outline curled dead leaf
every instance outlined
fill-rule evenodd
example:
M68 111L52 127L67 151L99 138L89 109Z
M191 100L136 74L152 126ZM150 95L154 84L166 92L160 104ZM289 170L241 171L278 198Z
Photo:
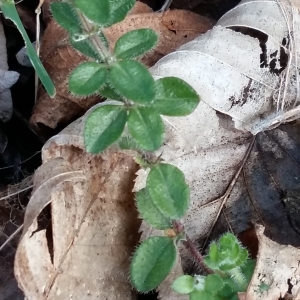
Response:
M33 217L47 203L51 202L51 224L48 228L36 232L37 224L35 219L25 232L17 250L15 261L15 275L26 297L30 299L81 299L89 298L93 299L130 300L137 299L128 280L129 259L138 239L138 228L140 224L135 209L133 195L131 191L137 166L132 157L114 149L110 149L101 155L95 155L87 154L83 148L82 131L84 122L82 119L73 123L58 135L50 139L43 148L43 164L37 172L33 195L28 206L26 214ZM71 174L84 173L85 180L67 181L62 182L59 178L65 174Z

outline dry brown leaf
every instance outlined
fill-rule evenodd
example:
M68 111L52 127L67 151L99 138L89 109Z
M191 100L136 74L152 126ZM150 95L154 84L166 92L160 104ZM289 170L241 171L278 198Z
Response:
M36 222L25 232L17 250L15 264L15 274L21 288L28 299L53 299L57 300L74 299L105 299L116 300L120 299L129 300L136 298L128 279L129 258L137 242L139 222L136 213L133 199L132 188L137 166L130 156L112 149L101 155L89 155L83 149L82 132L83 120L79 120L68 127L57 136L50 139L43 148L43 164L38 172L43 175L36 174L37 179L41 178L44 183L53 179L53 164L58 165L56 161L60 160L60 169L77 172L83 171L86 181L66 182L46 193L51 193L52 224L52 231L42 230L33 234L37 227ZM45 202L41 187L46 184L36 182L35 191L32 198L39 196L41 202ZM31 206L30 211L37 210ZM30 214L29 206L26 213Z
M253 276L246 293L243 293L238 297L242 300L257 300L261 299L266 300L272 300L283 299L288 293L294 299L299 299L300 283L300 269L299 265L300 259L300 250L289 245L281 245L271 240L264 235L264 226L258 226L256 231L259 242L259 251L255 270ZM268 288L261 288L264 286Z
M44 65L54 82L57 92L56 97L52 100L41 87L39 90L39 98L33 112L31 119L31 123L35 125L42 124L54 129L58 124L64 124L83 114L86 110L94 104L101 101L101 98L97 95L85 98L76 97L68 92L68 76L75 67L86 58L67 45L67 33L53 21L49 25L44 34L41 49L41 58ZM149 8L144 4L137 2L138 7L133 10L133 14L129 15L125 20L105 30L108 39L113 47L118 38L123 34L131 30L141 28L151 28L159 34L159 42L156 48L147 55L143 60L144 64L151 65L164 55L173 51L178 47L210 29L212 25L210 20L187 11L170 11L164 14L160 13L149 13Z

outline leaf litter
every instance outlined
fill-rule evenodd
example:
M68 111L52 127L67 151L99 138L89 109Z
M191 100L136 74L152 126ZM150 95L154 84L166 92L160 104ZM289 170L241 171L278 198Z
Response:
M293 7L287 2L267 1L244 1L222 18L212 30L161 59L150 71L157 77L177 76L187 81L198 91L203 100L192 115L182 118L165 118L166 130L166 143L158 152L166 162L174 164L184 172L191 189L191 206L184 220L187 233L201 247L209 235L212 240L228 229L237 234L250 229L255 222L265 225L265 236L258 230L260 246L257 268L266 265L269 290L260 298L257 294L257 281L261 273L255 273L246 295L248 299L275 299L288 293L297 294L297 270L292 270L295 266L293 261L288 262L279 260L275 267L280 270L284 264L287 271L285 281L281 281L280 288L275 284L279 277L272 264L268 269L264 254L265 244L269 244L266 249L283 249L298 256L299 236L289 220L283 199L285 192L300 186L300 140L298 123L282 125L272 130L266 131L294 118L298 119L298 66L297 33L291 34L291 28L295 27L298 16L298 7ZM82 126L86 116L72 124L59 134L48 141L43 149L44 161L47 170L46 162L60 158L67 161L74 171L84 170L86 181L72 185L67 183L52 194L52 226L53 250L47 246L46 231L41 231L28 238L34 230L33 225L25 232L17 252L15 271L19 282L26 295L34 295L35 299L65 299L66 295L80 295L99 292L99 278L89 269L93 282L84 283L82 274L87 274L87 265L91 267L91 254L94 262L95 249L86 254L87 248L93 249L95 229L101 228L97 241L103 242L104 236L109 239L109 246L118 243L118 254L124 255L121 259L127 263L134 243L128 248L125 239L116 238L111 232L112 228L122 232L123 226L135 221L135 230L138 222L127 216L118 220L124 210L114 207L107 210L107 214L111 213L118 225L117 229L110 224L105 227L93 223L91 206L97 193L108 195L108 199L116 199L109 204L114 206L120 198L110 197L116 186L127 184L124 190L117 189L120 194L130 190L125 171L133 177L136 167L131 157L112 148L102 155L91 157L82 151ZM105 274L104 279L112 275L119 279L107 287L111 297L117 297L121 289L126 296L122 299L136 299L124 275L126 268L120 268L111 252L105 252L106 246L100 243L103 261L99 260L98 269L111 263L109 275ZM170 291L171 282L190 265L188 254L181 248L181 257L172 273L159 288L160 299L187 299ZM145 184L146 172L139 170L134 191L141 189ZM142 223L142 238L159 233ZM238 177L237 172L251 144L251 151ZM265 15L272 24L272 17L277 27L266 26ZM82 283L81 289L75 285L75 277ZM103 162L91 168L94 159ZM132 198L128 202L131 207L130 214L134 212ZM97 185L95 195L91 197L91 192ZM289 289L289 282L293 282L294 289ZM84 227L86 236L79 235ZM37 255L31 256L33 246ZM102 179L107 173L110 180ZM100 186L104 180L107 187ZM46 260L40 261L49 252ZM293 26L288 26L286 21L291 22ZM62 232L61 228L71 228ZM128 159L126 167L122 164ZM117 265L118 275L114 273ZM121 155L121 160L114 160ZM253 134L256 135L253 145Z

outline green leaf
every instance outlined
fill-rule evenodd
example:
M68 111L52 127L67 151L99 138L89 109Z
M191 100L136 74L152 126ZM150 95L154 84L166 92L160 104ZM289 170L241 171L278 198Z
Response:
M221 275L215 274L210 274L206 276L205 283L205 291L206 291L212 294L217 294L217 292L221 290L223 288L224 284L223 279L219 276Z
M214 295L205 291L199 291L195 290L189 294L189 299L192 300L217 300L221 298L217 297Z
M248 258L248 253L247 249L240 247L240 250L239 255L236 261L236 266L243 266L247 260Z
M171 227L171 221L163 215L161 213L155 206L148 192L147 188L145 188L136 193L136 197L135 199L138 211L142 217L144 221L146 221L148 224L157 229L163 230Z
M14 2L4 2L0 2L0 7L5 18L10 19L16 26L23 38L27 49L28 56L37 74L46 90L50 97L54 97L56 93L55 87L52 81L40 60L32 44L20 19L14 4Z
M64 2L52 2L50 5L51 11L54 18L57 23L63 28L72 34L76 33L80 33L82 32L81 23L76 11L72 6L71 4Z
M91 112L86 121L84 131L84 143L87 151L93 153L98 153L104 150L113 143L118 140L122 133L124 129L127 118L127 113L123 106L115 105L102 105Z
M145 240L138 248L134 254L131 265L130 269L130 273L131 281L133 285L138 291L142 292L146 292L150 291L155 288L164 280L171 270L176 260L176 248L173 239L166 237L151 237Z
M148 107L138 107L136 108L131 108L129 111L129 116L127 125L129 132L134 140L135 140L142 149L150 151L154 151L158 149L162 145L163 141L164 125L160 115Z
M99 55L99 54L88 39L86 39L78 41L74 39L75 38L71 36L70 39L70 43L74 49L75 49L83 54L96 60L98 60L102 61L102 59Z
M74 0L74 3L77 8L81 10L86 17L92 21L100 25L104 25L104 24L108 23L109 20L111 16L110 13L110 1L108 0Z
M112 0L114 1L110 1L110 17L108 23L107 25L106 23L106 27L110 26L118 22L120 22L125 18L128 13L133 7L134 6L136 1L134 0Z
M229 277L225 277L223 280L224 285L223 286L223 287L218 293L222 298L227 299L231 299L236 293L240 291L240 289L238 285Z
M155 82L156 92L155 98L152 102L154 108L161 114L168 116L184 116L189 114L195 110L198 105L200 100L198 95L194 89L188 84L184 81L178 78L172 77L167 77L159 79Z
M118 100L123 100L123 97L117 93L117 92L114 88L110 87L108 82L106 82L106 84L100 88L102 89L99 90L99 94L104 97L109 99Z
M217 242L212 242L209 249L209 256L211 260L213 263L217 263L218 261L218 247L216 243Z
M157 164L152 167L148 176L146 185L148 189L151 198L153 202L160 212L166 217L172 219L178 219L182 217L187 210L189 203L190 192L189 187L185 181L184 173L176 167L172 165L166 164Z
M98 35L101 42L103 43L107 50L109 50L109 43L105 35L100 31L99 33L98 31Z
M247 282L250 283L251 280L253 275L256 264L256 260L254 259L250 259L246 261L244 265L241 266L241 270L244 275Z
M229 250L231 251L235 244L239 244L239 242L237 238L233 234L228 232L229 233L225 233L219 240L219 244L221 249L226 251Z
M172 285L172 287L177 293L184 294L188 294L190 293L195 289L194 286L195 281L193 277L189 275L183 275L176 279Z
M95 62L84 62L77 67L71 74L69 78L69 87L70 91L74 93L74 94L86 96L93 94L99 90L101 86L105 83L107 76L107 70L106 66Z
M155 82L152 76L146 67L140 63L136 61L132 60L124 60L115 63L112 65L109 76L112 86L121 94L126 98L131 100L135 102L145 104L150 102L154 98L155 94Z
M87 18L97 24L107 27L112 25L123 20L126 16L128 12L132 9L135 3L135 0L112 0L114 1L106 0L100 0L102 1L96 0L74 0L75 6L81 10Z
M116 43L114 50L114 54L116 58L121 59L133 58L143 54L152 49L157 43L158 37L155 31L150 29L136 29L138 30L133 30L121 36Z

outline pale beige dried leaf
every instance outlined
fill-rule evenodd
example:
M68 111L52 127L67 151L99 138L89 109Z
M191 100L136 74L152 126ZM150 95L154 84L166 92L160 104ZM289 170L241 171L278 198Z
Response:
M244 299L251 300L257 300L261 299L266 300L276 300L285 296L289 290L294 297L299 292L300 286L300 270L299 266L300 256L300 250L289 245L281 245L271 240L264 235L264 226L257 226L256 230L259 243L259 250L255 270ZM259 288L262 283L270 287L268 291L264 291Z
M42 167L37 169L34 175L34 186L32 195L26 209L24 220L24 224L22 238L33 222L38 216L43 209L51 202L51 194L55 192L56 190L61 188L61 184L68 181L76 182L77 181L82 181L86 179L82 171L73 171L71 165L69 164L61 158L57 158L45 163Z
M131 191L137 166L132 157L118 151L112 148L101 155L93 155L86 153L83 149L82 131L85 117L72 124L59 134L48 141L43 148L43 164L39 170L47 176L48 171L51 179L52 166L59 161L57 173L66 172L71 167L73 172L83 172L86 177L85 181L66 182L53 190L51 194L52 236L46 236L45 230L32 234L36 228L35 223L31 226L21 241L16 254L15 267L16 278L26 297L30 299L64 300L69 298L76 299L93 299L130 300L137 299L128 280L130 258L138 239L138 228L140 224L135 209L133 195Z

